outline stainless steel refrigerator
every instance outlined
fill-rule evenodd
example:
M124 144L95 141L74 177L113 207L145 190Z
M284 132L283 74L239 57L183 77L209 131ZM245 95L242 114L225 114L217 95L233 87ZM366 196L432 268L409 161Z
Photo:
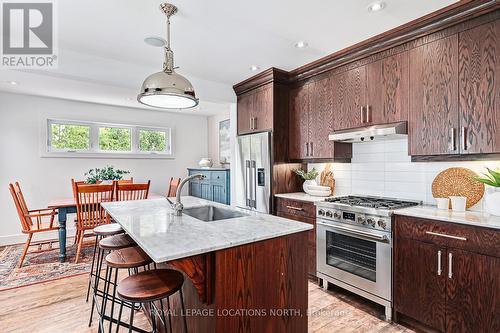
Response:
M255 134L239 136L237 140L236 155L235 195L236 206L246 209L260 211L258 212L269 213L271 208L271 143L272 137L270 132L264 132Z

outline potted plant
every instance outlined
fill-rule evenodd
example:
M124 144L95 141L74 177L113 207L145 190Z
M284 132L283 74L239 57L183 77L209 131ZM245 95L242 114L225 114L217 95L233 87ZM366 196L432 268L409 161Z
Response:
M299 168L291 170L305 180L303 184L303 189L307 194L307 187L311 185L316 186L317 186L316 178L317 178L319 174L317 170L313 168L308 172L300 168Z
M486 189L486 193L484 198L485 210L489 213L493 215L500 216L500 169L495 171L491 169L487 168L488 173L483 175L486 177L481 178L479 177L475 179L480 182L490 186Z
M91 169L85 173L85 179L86 183L90 184L103 183L112 183L113 180L118 180L123 179L123 175L129 174L131 172L124 170L116 169L112 166L107 166L103 168L99 168Z

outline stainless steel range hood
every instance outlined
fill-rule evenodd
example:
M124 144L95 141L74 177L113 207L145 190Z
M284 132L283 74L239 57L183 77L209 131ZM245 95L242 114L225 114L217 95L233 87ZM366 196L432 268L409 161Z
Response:
M345 130L335 131L329 136L329 140L341 142L368 142L376 140L384 139L386 140L402 138L406 137L408 133L407 122L399 122L390 124L376 125Z

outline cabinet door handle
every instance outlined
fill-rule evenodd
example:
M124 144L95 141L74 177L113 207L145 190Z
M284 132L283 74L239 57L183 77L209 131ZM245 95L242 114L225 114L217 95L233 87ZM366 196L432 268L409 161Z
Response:
M306 156L309 156L309 142L307 142L306 145Z
M456 130L454 127L450 129L450 150L452 151L456 151Z
M250 117L250 130L253 130L253 117Z
M311 157L314 156L314 149L313 142L310 142L311 154L310 155Z
M437 275L440 276L442 272L441 267L441 261L442 253L440 249L437 254L438 260L438 262Z
M461 130L462 141L463 147L462 147L464 151L467 151L468 147L467 140L467 127L462 127Z
M428 231L427 231L424 233L431 235L440 237L449 238L457 240L466 241L467 239L467 238L459 236L456 236L439 233Z
M286 206L287 210L288 209L299 211L304 211L304 209L299 207L290 206Z
M366 108L366 122L369 123L371 122L371 109L370 105L367 105Z
M253 128L255 131L257 128L257 117L252 118L254 119L254 123Z
M451 279L453 275L452 270L452 265L453 257L452 253L449 253L448 256L448 278Z
M361 121L362 125L365 121L364 122L365 107L363 106L361 106L360 113Z

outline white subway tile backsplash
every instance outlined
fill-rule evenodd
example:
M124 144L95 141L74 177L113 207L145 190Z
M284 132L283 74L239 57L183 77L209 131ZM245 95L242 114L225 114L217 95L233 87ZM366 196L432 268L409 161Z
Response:
M412 200L420 200L427 204L435 204L431 189L432 183L439 172L451 167L465 167L480 173L486 172L485 167L496 168L500 167L500 161L436 162L412 162L408 152L408 144L407 139L396 140L378 141L353 144L353 155L351 163L333 163L331 168L336 180L335 195L347 195L351 194L384 196ZM308 164L308 169L314 167L321 172L326 164ZM472 210L482 210L482 201L480 201Z

